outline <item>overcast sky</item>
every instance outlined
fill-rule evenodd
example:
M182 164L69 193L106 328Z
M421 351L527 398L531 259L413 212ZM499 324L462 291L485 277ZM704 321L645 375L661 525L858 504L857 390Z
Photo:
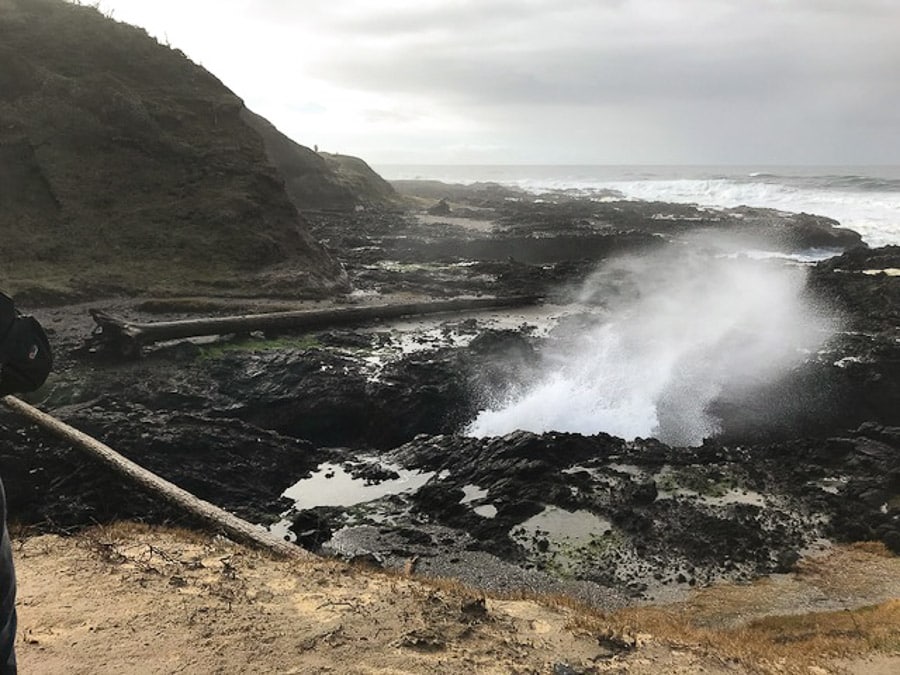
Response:
M99 9L112 18L141 26L215 74L251 107L300 144L361 156L371 163L606 164L900 164L900 0L100 0Z

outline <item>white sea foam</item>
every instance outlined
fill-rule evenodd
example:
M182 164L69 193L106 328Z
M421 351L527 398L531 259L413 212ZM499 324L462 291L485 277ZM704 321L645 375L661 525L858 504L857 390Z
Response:
M628 199L696 204L709 207L729 208L744 205L827 216L860 233L870 246L900 244L900 167L831 167L757 170L750 168L728 167L490 166L399 167L384 167L382 174L389 178L425 178L464 183L492 181L536 192L556 190L573 190L603 198L613 191Z
M518 428L536 432L554 430L588 434L605 432L626 438L655 436L674 445L694 445L719 432L719 421L709 408L722 393L735 393L776 379L825 341L832 327L804 302L805 269L783 263L723 255L721 243L704 237L680 248L670 247L651 255L610 260L584 285L582 301L603 304L603 319L592 326L572 332L544 354L544 366L534 385L528 390L478 415L467 431L474 436L502 435Z
M737 182L725 179L712 180L635 181L611 183L597 188L614 187L627 197L634 199L682 203L695 203L700 205L730 208L744 205L769 208L792 212L804 212L827 216L838 221L844 226L859 232L871 247L900 243L900 192L872 191L820 190L766 182Z

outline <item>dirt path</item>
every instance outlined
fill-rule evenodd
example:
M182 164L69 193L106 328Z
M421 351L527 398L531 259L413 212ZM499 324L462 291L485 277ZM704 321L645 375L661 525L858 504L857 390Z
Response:
M835 663L799 650L797 659L778 651L737 654L723 633L721 645L711 632L691 632L683 620L688 607L642 610L626 615L600 616L558 600L491 599L453 583L435 584L324 561L278 561L227 542L192 533L125 524L94 529L76 537L39 536L18 541L16 548L19 582L19 659L23 673L326 673L550 673L619 672L648 673L838 672ZM849 647L859 655L842 663L845 672L895 672L900 656L883 647L861 656L858 641ZM900 559L859 552L835 565L881 565L878 573L900 578ZM887 629L900 649L900 601L878 606L889 618ZM653 637L625 627L643 623L659 632ZM874 640L862 621L859 625L860 640ZM661 619L681 615L681 630ZM700 618L714 615L700 610L709 597L694 609ZM834 576L820 567L820 579Z

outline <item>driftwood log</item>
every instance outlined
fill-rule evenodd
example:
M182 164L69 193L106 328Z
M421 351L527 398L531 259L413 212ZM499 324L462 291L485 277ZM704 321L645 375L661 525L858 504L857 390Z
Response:
M419 303L383 305L322 310L292 311L145 323L130 322L97 309L89 310L97 324L92 339L93 343L116 351L126 357L139 356L142 346L156 342L202 336L259 331L276 331L360 324L365 322L421 315L461 312L535 305L540 299L534 296L513 296L502 298L468 298Z
M212 531L226 536L237 542L268 551L282 557L313 557L310 553L297 546L281 540L262 529L214 505L199 498L131 461L103 443L13 396L6 396L1 400L9 408L99 460L140 487L165 500L207 525Z

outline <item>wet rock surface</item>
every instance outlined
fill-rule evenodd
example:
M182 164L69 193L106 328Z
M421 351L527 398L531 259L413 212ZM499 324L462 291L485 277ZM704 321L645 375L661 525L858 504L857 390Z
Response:
M563 191L536 196L490 184L467 186L429 185L430 181L399 181L398 186L416 195L425 195L453 210L429 215L427 219L408 214L367 211L350 215L318 214L310 217L314 235L338 253L357 289L388 291L417 289L438 296L466 293L524 294L545 293L560 295L567 283L577 283L596 266L597 261L610 256L652 250L700 233L712 234L767 250L785 252L824 249L838 253L861 244L860 236L829 218L808 214L790 214L768 209L744 207L718 210L690 205L628 201L605 201L574 196Z
M323 526L341 535L323 540L324 551L345 554L363 547L388 566L398 566L409 556L421 556L420 566L442 569L459 556L458 548L490 554L553 579L577 580L636 597L665 597L671 590L724 579L747 580L769 573L790 571L801 556L812 551L826 539L834 541L880 540L896 552L900 527L896 465L900 451L900 429L870 425L836 438L763 445L732 446L710 441L700 448L671 448L651 440L628 442L608 436L515 433L502 438L478 439L456 436L421 437L386 455L387 461L441 476L412 494L390 497L391 507L375 501L363 508L321 514ZM425 542L398 537L398 532L431 532L438 527L468 537L444 552L433 532ZM550 581L518 580L530 587L546 589ZM390 527L384 525L384 511L391 512Z
M518 433L476 440L462 433L477 411L531 381L544 343L557 339L529 315L499 323L491 316L438 317L420 326L375 325L297 335L258 335L161 345L134 363L76 350L90 327L82 308L48 308L37 313L51 329L60 355L60 370L35 398L44 408L188 490L257 523L283 520L284 528L311 550L463 580L504 591L519 588L568 592L598 605L613 606L723 579L743 579L790 570L799 558L827 541L878 540L900 553L900 336L898 332L900 278L879 271L900 267L900 249L860 247L810 268L808 292L842 318L841 328L830 341L782 380L748 396L717 403L724 433L696 448L673 448L651 439L626 441L608 435ZM544 262L492 256L480 262L461 242L499 247L520 237L534 244L584 235L620 248L665 246L693 228L741 222L775 231L772 241L791 250L813 246L849 247L857 241L825 219L749 210L713 215L693 207L565 201L543 205L515 202L488 189L463 205L458 195L445 195L452 215L489 220L496 233L469 230L458 224L421 224L409 215L366 212L316 216L318 232L340 256L360 292L388 291L434 294L539 292L551 302L570 302L574 284L592 271L606 252L582 246L583 257ZM91 460L5 412L0 415L0 464L13 517L24 524L57 529L122 518L183 522L181 515L135 491ZM322 464L342 466L360 484L381 485L405 472L424 477L423 484L366 502L295 509L281 493L302 478L329 488ZM561 324L591 320L576 312L561 320L549 306L545 313ZM761 408L780 410L759 424ZM153 319L131 306L135 318Z

